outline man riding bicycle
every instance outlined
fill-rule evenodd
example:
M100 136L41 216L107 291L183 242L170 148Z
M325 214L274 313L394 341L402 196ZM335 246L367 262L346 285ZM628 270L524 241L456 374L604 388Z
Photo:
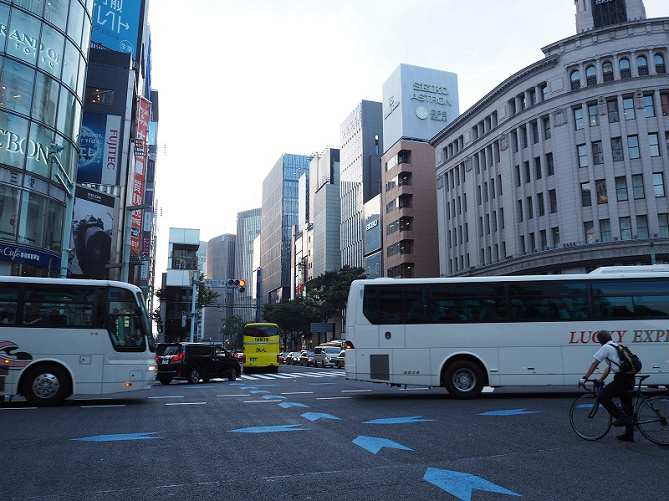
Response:
M606 361L607 365L599 379L599 383L603 385L604 381L610 372L614 371L614 379L610 384L606 385L599 395L599 401L614 418L613 426L626 426L625 433L616 437L618 440L632 442L633 438L634 422L631 416L633 415L632 393L635 383L634 375L621 372L619 368L621 362L617 349L617 344L613 341L610 333L606 330L600 330L597 335L597 339L602 346L594 355L594 359L584 376L579 382L584 383L597 368L602 361ZM620 397L623 411L612 401L613 397Z

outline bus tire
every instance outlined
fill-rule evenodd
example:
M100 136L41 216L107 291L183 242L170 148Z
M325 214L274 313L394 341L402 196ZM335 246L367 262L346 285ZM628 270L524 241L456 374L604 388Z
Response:
M29 404L42 407L58 405L71 395L72 391L72 382L69 374L63 367L53 364L43 364L28 370L24 378L23 387L22 392Z
M474 362L467 360L456 360L448 366L445 373L444 384L449 394L461 399L474 398L479 397L484 385L484 373L480 366Z
M201 376L199 370L195 368L192 368L189 373L187 380L188 384L196 384L200 382Z

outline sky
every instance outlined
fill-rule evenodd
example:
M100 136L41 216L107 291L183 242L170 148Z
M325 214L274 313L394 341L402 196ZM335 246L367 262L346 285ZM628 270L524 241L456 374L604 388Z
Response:
M382 101L382 85L401 63L452 72L458 74L459 111L464 112L512 74L543 58L542 47L576 34L574 0L336 0L150 0L149 15L152 37L152 88L159 91L158 154L156 164L156 196L158 219L156 269L159 274L166 268L169 227L199 229L203 242L225 233L236 233L237 212L261 207L262 182L283 153L310 155L330 147L339 148L339 126L362 100ZM645 0L647 18L669 16L668 0Z

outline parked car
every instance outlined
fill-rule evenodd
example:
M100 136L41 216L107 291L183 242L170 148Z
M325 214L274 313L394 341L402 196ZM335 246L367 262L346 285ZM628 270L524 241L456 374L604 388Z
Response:
M318 345L314 350L314 365L317 367L335 367L334 359L338 356L341 351L341 347L333 345Z
M279 354L279 358L278 360L280 364L285 364L287 358L290 353L291 352L282 352Z
M312 351L304 351L300 354L299 361L299 362L301 366L310 366L314 365L314 352Z
M181 343L159 343L156 348L156 360L158 367L157 379L166 386L174 379L185 379L192 385L202 380L206 383L213 378L226 378L231 381L236 380L241 374L241 367L237 358L232 355L221 345L213 344L179 342Z
M345 367L345 356L346 350L341 350L339 354L335 359L334 362L336 367L341 369Z

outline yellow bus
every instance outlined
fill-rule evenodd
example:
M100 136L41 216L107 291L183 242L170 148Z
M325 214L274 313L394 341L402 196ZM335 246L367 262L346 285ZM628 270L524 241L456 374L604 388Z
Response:
M244 348L244 372L248 373L256 371L261 371L278 372L279 364L279 343L280 341L278 325L271 323L249 323L244 326L243 338Z

